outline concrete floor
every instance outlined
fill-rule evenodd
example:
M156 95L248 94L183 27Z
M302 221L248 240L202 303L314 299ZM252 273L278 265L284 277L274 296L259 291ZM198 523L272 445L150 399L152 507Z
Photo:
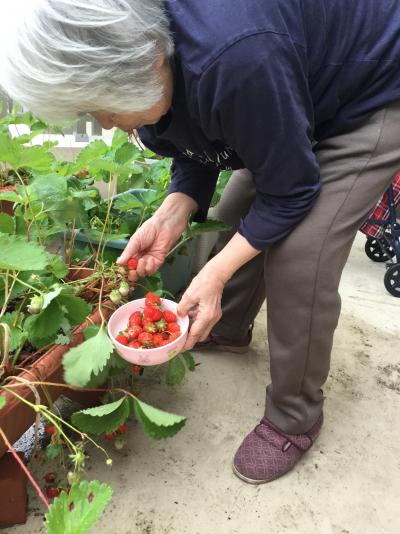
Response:
M147 377L143 398L162 407L188 416L187 426L174 439L158 442L150 440L135 423L131 426L128 449L113 454L114 464L110 471L93 453L90 477L109 482L115 490L114 498L93 532L104 534L398 534L400 530L400 366L400 300L390 296L383 287L384 265L372 263L363 253L364 239L361 235L357 238L342 282L343 314L336 334L331 373L324 390L327 397L325 409L326 420L321 437L292 473L268 485L250 486L235 478L231 471L232 456L244 435L255 425L263 412L264 390L268 374L268 363L265 357L265 311L258 316L252 350L246 355L199 353L196 358L201 364L182 386L172 389L163 385L157 375ZM8 529L7 534L42 533L39 501L30 490L30 518L25 526Z

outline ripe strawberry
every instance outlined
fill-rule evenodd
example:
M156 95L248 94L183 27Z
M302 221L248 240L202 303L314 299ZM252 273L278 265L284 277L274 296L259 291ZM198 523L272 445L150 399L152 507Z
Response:
M174 332L175 333L171 333L169 339L169 343L170 343L175 340L180 336L180 333Z
M141 344L140 342L136 340L137 341L133 341L129 342L128 346L132 348L138 349L141 348Z
M169 310L165 310L163 313L163 317L167 323L172 323L177 321L177 316L173 312Z
M167 331L165 331L161 333L162 336L164 340L169 340L171 334Z
M150 348L152 345L152 341L153 337L151 333L147 332L143 332L139 335L138 340L142 345L142 346L146 348Z
M133 312L129 318L129 326L131 326L134 324L141 326L142 324L142 316L141 312L137 311Z
M170 344L171 340L170 342L170 339L164 339L159 343L159 347L165 346L169 344Z
M54 486L46 486L45 490L48 498L55 498L59 496L60 494L60 490Z
M148 306L159 308L161 305L161 300L158 296L151 292L148 292L145 297L145 305Z
M49 483L53 483L55 481L56 477L55 473L53 472L49 472L42 478L46 479L44 480Z
M116 336L116 341L124 345L128 345L129 341L128 337L124 336L126 335L121 335Z
M120 434L124 434L128 429L128 425L129 424L125 423L121 425L120 426L117 431Z
M161 333L165 331L167 327L167 323L163 318L161 319L155 323L157 328L160 333L161 331Z
M157 333L153 335L153 343L154 347L162 346L161 344L164 340L162 335L159 333Z
M136 270L138 265L138 259L135 257L133 257L128 260L127 265L128 270Z
M133 364L132 367L131 366L133 372L137 374L142 375L144 371L144 368L139 365Z
M142 327L136 324L134 324L128 329L127 334L128 337L130 341L136 340L140 334L143 330Z
M161 311L156 308L146 305L146 306L143 313L143 317L145 318L149 318L154 322L159 321L162 317L162 315Z
M179 333L180 335L180 326L176 323L168 323L168 331L172 333Z
M106 433L105 432L104 437L107 441L113 441L115 438L115 433Z
M54 425L50 424L46 424L45 427L45 431L48 435L52 435L56 433L56 427Z
M146 332L155 333L157 332L157 328L156 324L152 322L148 322L144 327L144 329Z

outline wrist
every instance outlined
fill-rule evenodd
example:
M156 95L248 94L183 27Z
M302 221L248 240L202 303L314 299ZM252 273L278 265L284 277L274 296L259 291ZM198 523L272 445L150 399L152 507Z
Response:
M188 195L178 192L170 193L165 199L160 207L157 212L164 216L170 216L173 214L180 218L185 219L185 224L186 224L190 216L198 210L198 205L196 201Z

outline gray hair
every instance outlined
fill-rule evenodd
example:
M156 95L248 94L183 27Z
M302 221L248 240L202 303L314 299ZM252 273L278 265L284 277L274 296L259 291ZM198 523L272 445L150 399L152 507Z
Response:
M162 0L1 0L9 6L1 6L3 36L0 45L0 84L11 97L40 117L51 122L58 122L62 119L73 119L82 113L97 111L110 111L115 112L142 111L150 108L162 97L163 89L154 65L155 60L173 55L173 44L167 15L164 10Z

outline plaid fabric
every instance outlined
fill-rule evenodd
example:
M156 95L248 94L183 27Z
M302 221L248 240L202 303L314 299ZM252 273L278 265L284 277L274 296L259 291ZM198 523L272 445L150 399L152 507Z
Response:
M377 204L375 208L365 223L361 226L360 231L369 236L375 238L383 237L384 229L382 225L372 223L371 220L378 220L384 222L389 220L389 201L387 192L386 191ZM400 204L400 172L398 172L392 183L395 204L396 206Z

